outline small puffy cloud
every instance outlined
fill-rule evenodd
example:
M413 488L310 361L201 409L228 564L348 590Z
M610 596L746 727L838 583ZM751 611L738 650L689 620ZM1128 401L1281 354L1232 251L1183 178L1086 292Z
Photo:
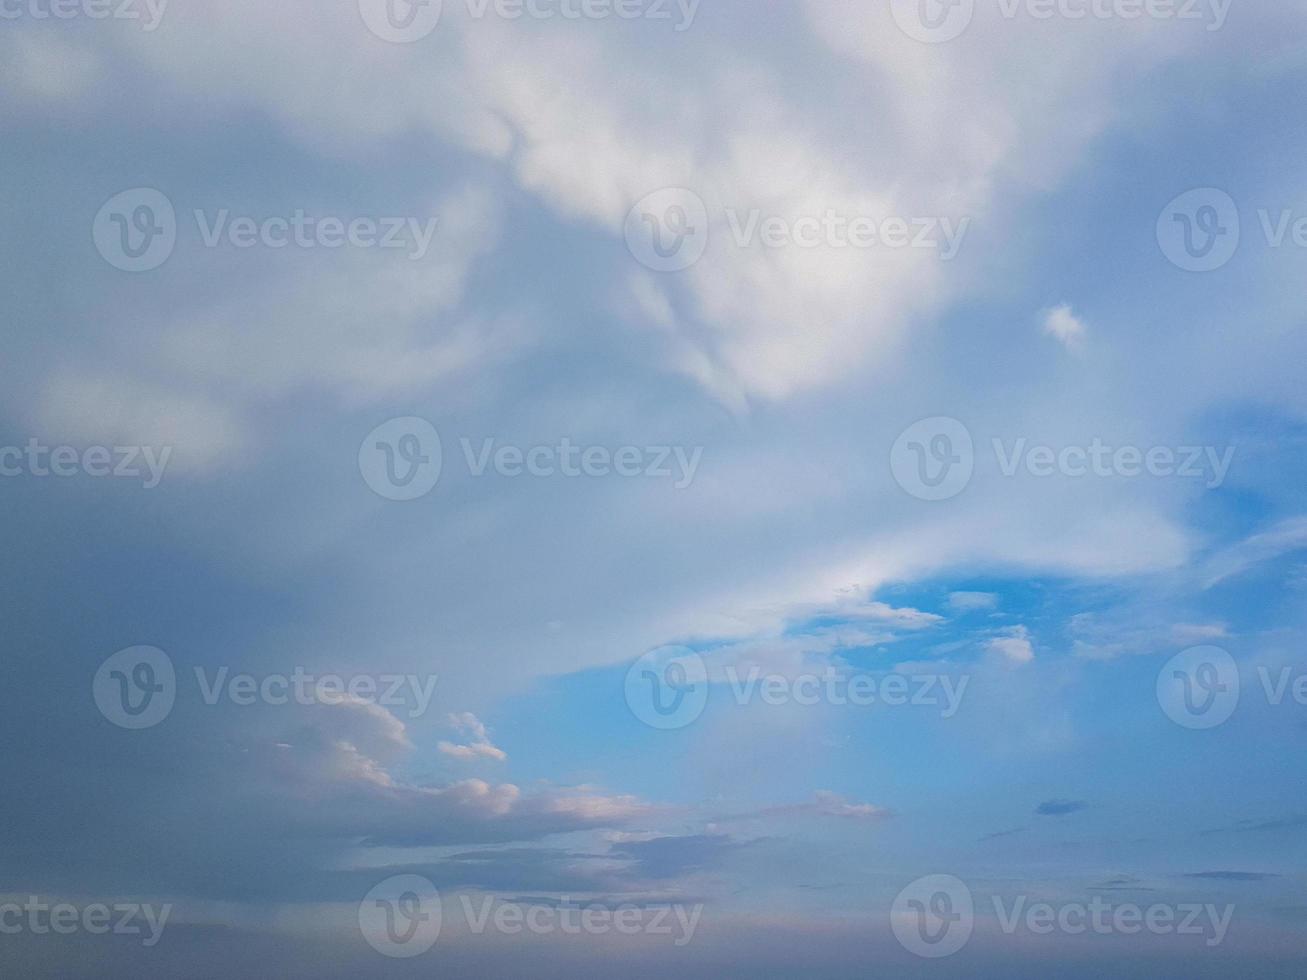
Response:
M1034 661L1034 652L1028 629L1023 624L1006 630L1002 635L990 639L987 644L987 649L991 652L999 654L1014 664L1025 664Z
M983 610L989 610L997 608L999 601L999 597L992 593L969 591L958 591L950 594L947 601L948 608L953 612L960 613Z
M1085 324L1074 314L1070 305L1064 304L1041 313L1043 333L1058 339L1068 350L1077 351L1083 348L1087 332Z
M443 740L438 743L438 749L441 753L454 758L467 760L485 758L501 761L507 760L507 754L493 743L485 726L474 714L468 712L449 716L450 723L457 731L468 739L468 744L458 744Z

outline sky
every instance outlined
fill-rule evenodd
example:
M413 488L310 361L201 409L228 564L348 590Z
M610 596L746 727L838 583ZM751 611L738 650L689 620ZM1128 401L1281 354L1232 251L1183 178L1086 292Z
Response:
M1302 0L427 0L0 0L0 636L0 961L7 975L38 977L571 977L616 968L638 977L1297 977L1307 961L1307 386L1302 284L1307 264L1307 107Z

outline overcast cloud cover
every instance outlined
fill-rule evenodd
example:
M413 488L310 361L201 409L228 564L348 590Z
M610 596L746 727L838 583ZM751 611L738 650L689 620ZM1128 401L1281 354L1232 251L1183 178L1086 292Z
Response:
M1307 483L1307 176L1307 4L1299 0L668 0L443 0L0 0L0 622L0 973L30 977L685 976L1297 977L1307 966Z

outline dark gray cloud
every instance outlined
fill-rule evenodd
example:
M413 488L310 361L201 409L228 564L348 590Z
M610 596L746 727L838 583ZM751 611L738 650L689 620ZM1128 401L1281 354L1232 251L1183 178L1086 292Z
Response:
M1049 800L1038 805L1035 810L1035 815L1057 817L1069 815L1089 809L1090 804L1083 801L1059 800Z
M1231 882L1261 882L1282 878L1280 874L1230 871L1207 871L1185 874L1185 878L1211 880Z

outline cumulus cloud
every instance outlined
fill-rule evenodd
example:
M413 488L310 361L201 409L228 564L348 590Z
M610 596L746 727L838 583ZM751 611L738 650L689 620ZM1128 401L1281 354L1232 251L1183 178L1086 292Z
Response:
M1013 664L1028 664L1034 660L1035 655L1028 628L1022 624L1008 629L1001 635L990 639L986 645L988 650L1005 658Z
M368 704L366 711L349 702L327 706L277 748L251 746L251 776L258 776L266 806L286 809L283 817L291 827L314 836L361 839L371 843L408 846L506 842L533 839L590 828L615 827L655 812L655 808L630 795L608 796L590 787L546 788L527 793L514 784L470 779L439 786L422 785L395 778L388 765L406 753L401 723L382 707ZM311 800L325 805L302 809L297 804ZM458 716L465 729L477 724Z
M458 744L443 740L438 743L438 750L445 755L461 759L489 758L498 761L504 761L508 758L505 752L494 745L485 727L473 713L464 713L450 716L450 724L470 741L466 744Z

